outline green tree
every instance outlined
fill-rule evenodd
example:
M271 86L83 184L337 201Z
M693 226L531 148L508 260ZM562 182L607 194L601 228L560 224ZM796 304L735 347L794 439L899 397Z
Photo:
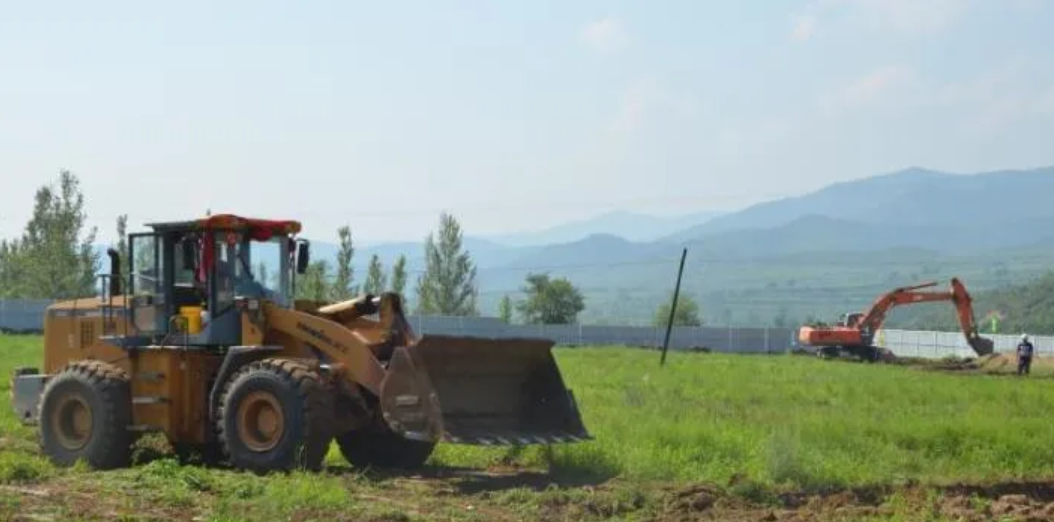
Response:
M324 301L330 294L332 288L330 284L330 269L327 260L315 260L309 264L304 274L298 278L298 282L296 290L296 298L301 299Z
M585 309L584 299L578 289L574 287L568 279L564 278L551 279L548 274L527 274L526 284L522 289L528 297L517 306L527 324L569 324L575 321L579 313Z
M387 281L387 276L377 254L373 254L369 263L367 277L363 288L363 292L374 295L378 295L384 291Z
M3 277L11 286L10 297L63 299L95 294L95 277L100 265L100 259L93 247L97 231L94 227L85 233L84 199L77 177L66 169L59 174L58 185L46 185L39 188L35 194L33 214L19 240L4 244L1 263L6 266Z
M21 250L19 241L15 239L10 241L0 239L0 297L21 297L24 292L23 286L24 280L23 273L25 265Z
M352 260L354 253L354 246L351 234L350 227L346 226L338 227L339 248L336 261L336 273L330 295L333 300L341 301L349 299L359 292L352 285L354 274Z
M503 322L507 323L511 323L512 319L513 308L510 297L506 293L502 298L499 304L499 317Z
M673 321L673 326L702 326L702 321L699 315L699 306L697 302L689 296L682 293L678 296L676 309L674 314ZM672 292L668 300L659 306L655 314L654 323L657 326L665 327L669 321L671 305L673 299Z
M416 291L417 297L416 310L418 314L427 315L478 316L477 305L478 290L475 282L476 268L468 252L462 250L463 237L460 225L453 216L443 212L440 217L440 226L438 242L431 232L426 239L424 247L425 259L425 270L418 278Z
M406 259L405 255L400 255L393 266L391 279L390 282L390 290L402 296L405 291L407 281L406 264Z
M789 317L789 313L788 309L786 305L781 306L779 310L773 319L773 326L777 328L784 328L789 326L793 323Z

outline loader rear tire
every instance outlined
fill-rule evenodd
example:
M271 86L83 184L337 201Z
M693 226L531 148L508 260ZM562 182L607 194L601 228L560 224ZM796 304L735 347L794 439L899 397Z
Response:
M408 439L386 429L371 426L365 428L349 431L337 437L337 442L343 456L352 466L360 468L377 468L410 469L421 467L429 458L435 447L435 443Z
M133 437L128 428L132 421L132 406L130 384L126 373L114 365L95 360L84 360L71 363L49 380L41 395L40 414L40 444L43 452L56 465L65 467L82 460L95 469L112 469L126 467L131 464L132 445Z
M217 419L217 430L224 457L233 467L263 473L274 470L285 471L296 469L319 470L333 437L331 431L332 393L323 383L318 372L301 362L281 359L265 359L250 363L234 374L228 381L221 396Z

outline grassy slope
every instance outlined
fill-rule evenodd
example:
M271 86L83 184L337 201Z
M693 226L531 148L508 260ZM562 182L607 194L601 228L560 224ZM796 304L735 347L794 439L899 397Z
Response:
M37 454L32 431L17 424L9 408L6 377L0 401L0 484L0 516L21 511L87 510L93 514L145 512L179 518L195 512L206 520L246 520L295 515L297 520L344 516L481 519L530 518L577 495L593 499L583 505L631 506L630 511L660 509L642 493L650 482L712 482L723 485L738 476L741 492L889 483L911 478L929 482L1002 480L1054 475L1054 425L1048 421L1054 410L1048 382L991 376L965 377L884 366L826 363L809 358L672 354L665 369L658 366L658 353L624 349L559 350L559 362L577 396L587 424L598 440L588 444L558 447L551 455L537 448L519 453L506 450L442 446L433 459L439 470L464 466L484 467L505 462L529 467L554 465L554 479L599 480L619 475L628 486L594 492L578 489L536 493L519 481L511 489L416 482L403 478L369 478L348 471L335 450L329 456L333 468L328 474L261 478L227 471L179 467L164 459L134 469L102 474L54 469ZM16 365L38 363L39 337L0 337L0 370L6 374ZM597 516L609 511L586 510L561 516ZM443 488L469 497L440 495Z

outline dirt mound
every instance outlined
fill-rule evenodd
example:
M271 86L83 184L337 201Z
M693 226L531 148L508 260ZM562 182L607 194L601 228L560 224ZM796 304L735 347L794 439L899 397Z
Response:
M1054 521L1054 482L1004 483L978 486L956 485L943 488L928 488L917 486L851 489L811 494L789 492L764 501L752 501L711 486L700 485L673 491L663 505L667 507L652 518L651 522L691 522L717 520L733 521L812 522L894 517L942 517L953 520L968 521L1004 520L1011 521Z
M947 358L941 359L899 358L894 364L925 371L933 371L946 372L966 375L1005 376L1016 376L1017 368L1017 360L1016 355L1009 353L996 353L974 358ZM1035 378L1054 378L1054 357L1037 357L1033 360L1030 377Z

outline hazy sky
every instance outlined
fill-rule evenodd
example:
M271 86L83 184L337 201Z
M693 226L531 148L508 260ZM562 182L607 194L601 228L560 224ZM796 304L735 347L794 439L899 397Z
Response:
M82 178L92 221L108 241L117 213L129 213L131 225L223 211L302 219L311 237L335 238L335 227L348 222L357 240L421 239L444 208L458 215L469 235L537 228L617 208L662 213L739 207L761 200L813 190L828 183L916 166L964 172L1054 164L1054 0L778 0L627 2L601 1L291 2L258 1L98 2L2 2L0 23L0 236L16 235L29 215L34 189L67 167Z

